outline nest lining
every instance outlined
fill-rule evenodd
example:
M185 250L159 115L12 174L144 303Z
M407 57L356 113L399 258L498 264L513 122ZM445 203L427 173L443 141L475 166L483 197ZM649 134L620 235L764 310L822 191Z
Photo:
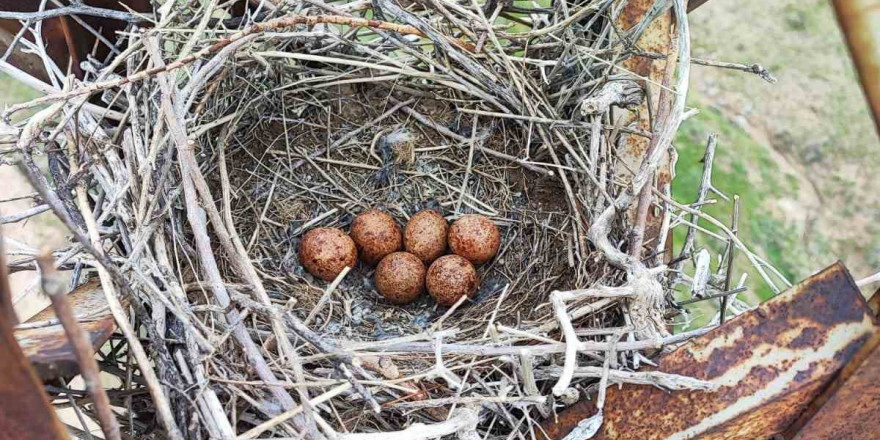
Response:
M502 249L495 261L480 267L481 288L475 298L453 316L466 335L481 333L503 290L505 298L495 315L498 323L514 326L552 319L550 308L540 306L552 290L576 284L576 272L569 264L567 248L572 245L571 220L557 181L551 176L540 176L475 149L472 156L468 144L446 139L400 112L367 129L344 145L318 156L332 140L366 125L393 107L384 88L362 86L323 92L330 105L303 107L295 120L283 120L292 97L283 93L266 98L261 107L241 119L255 125L236 130L228 137L228 167L234 195L232 209L239 232L251 245L251 253L260 271L269 276L267 285L280 301L296 303L290 308L305 319L322 298L326 283L314 281L297 262L298 240L305 231L318 225L347 229L354 215L366 209L379 208L391 213L402 224L417 211L427 208L438 210L452 220L464 212L490 215L503 232ZM447 310L436 307L427 295L411 305L396 306L383 299L372 286L372 268L361 264L338 285L331 302L315 323L325 332L356 339L383 339L423 332ZM488 120L478 134L480 146L509 154L519 154L521 128L503 121ZM459 114L453 106L434 103L434 109L413 103L411 108L448 127L470 134L472 127L463 126L476 118ZM342 109L342 114L327 116L328 109ZM469 178L463 196L461 190L465 175Z

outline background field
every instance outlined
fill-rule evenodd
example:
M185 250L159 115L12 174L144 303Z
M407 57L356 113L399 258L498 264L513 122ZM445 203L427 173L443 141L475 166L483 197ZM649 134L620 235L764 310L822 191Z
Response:
M702 112L684 124L675 142L680 155L674 196L681 201L693 201L702 169L699 165L709 133L719 133L714 184L729 195L738 194L742 197L741 230L745 239L792 281L797 281L841 258L858 279L880 269L880 197L872 173L880 163L880 144L830 4L820 0L745 1L712 0L690 15L694 57L744 63L759 63L770 69L780 81L774 85L746 73L699 66L693 68L690 104ZM719 218L730 218L731 203L720 203L705 209ZM744 296L753 300L769 295L769 290L752 276L754 291ZM740 257L736 267L746 270L748 263Z

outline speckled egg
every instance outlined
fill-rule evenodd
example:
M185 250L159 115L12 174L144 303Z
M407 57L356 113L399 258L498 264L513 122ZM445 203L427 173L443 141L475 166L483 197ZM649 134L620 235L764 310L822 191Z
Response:
M375 287L389 301L396 304L405 304L417 299L425 289L425 266L419 258L409 252L394 252L384 257L377 266L375 273Z
M387 213L377 210L369 210L357 216L351 226L351 236L357 248L360 259L370 265L375 265L387 255L402 249L402 235L400 229L392 217Z
M426 286L429 293L439 305L448 306L455 304L463 296L472 297L477 290L479 283L479 277L473 265L466 259L457 255L447 255L439 258L433 262L426 273Z
M303 237L300 244L299 255L300 263L314 276L323 280L332 281L346 267L354 267L357 262L357 253L354 241L340 229L334 228L316 228L307 232Z
M463 216L454 222L450 228L448 240L450 249L456 254L465 258L474 264L482 264L492 259L497 253L500 246L500 234L494 223L486 216L470 214Z
M421 210L413 216L406 225L404 236L405 249L422 260L425 264L429 264L445 253L447 246L448 224L445 218L435 210Z

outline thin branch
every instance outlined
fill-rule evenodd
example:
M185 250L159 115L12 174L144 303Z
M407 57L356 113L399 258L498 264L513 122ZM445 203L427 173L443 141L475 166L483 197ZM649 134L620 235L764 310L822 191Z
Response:
M733 243L728 243L728 252L725 259L727 264L723 289L726 291L730 289L733 273L735 251L735 247ZM738 232L739 215L740 203L740 199L738 195L734 195L734 206L732 216L731 231L735 236ZM720 311L720 324L725 323L725 316L729 300L729 296L724 295L721 300Z
M776 77L766 68L759 64L744 64L716 61L696 58L692 58L691 61L694 64L736 70L756 74L766 81L771 84L776 84L778 81Z
M4 224L15 223L29 218L50 210L50 206L46 204L42 204L35 207L23 211L8 215L0 217L0 224Z
M741 287L730 290L697 298L688 299L677 303L678 306L682 306L712 299L722 298L723 299L727 298L732 295L749 290L745 287Z
M714 133L709 136L703 158L703 171L701 181L696 199L693 205L695 210L699 211L704 203L712 185L712 174L714 163L714 159L717 146L718 135ZM694 243L696 236L696 228L691 225L688 229L677 261L670 264L670 270L676 271L680 269L685 259L690 258L694 248ZM670 286L674 286L681 277L678 275L673 275L670 279ZM692 214L690 223L693 225L698 225L699 218L696 214Z
M111 19L135 23L149 22L153 20L149 15L138 15L117 10L94 7L79 3L74 3L68 6L36 12L0 11L0 19L16 20L23 21L27 20L38 21L53 18L71 15L84 15Z

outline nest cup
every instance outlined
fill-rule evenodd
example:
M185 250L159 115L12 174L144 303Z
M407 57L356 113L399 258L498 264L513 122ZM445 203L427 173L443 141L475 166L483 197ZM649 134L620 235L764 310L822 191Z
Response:
M564 186L549 166L537 172L498 156L521 157L528 133L519 123L508 119L462 114L454 102L455 91L434 90L435 97L413 101L409 94L394 92L382 84L345 84L308 91L323 105L300 104L301 92L284 88L294 71L278 68L281 77L262 77L254 91L231 78L222 81L208 110L220 119L233 111L239 112L241 127L228 133L226 160L230 184L240 196L230 201L240 235L251 238L253 254L260 255L259 270L268 274L266 286L273 298L293 305L289 311L303 320L311 316L310 326L326 337L369 345L422 334L438 325L456 329L458 340L480 339L487 330L488 316L498 325L539 327L556 321L548 302L551 291L617 274L605 272L603 262L572 267L568 253L573 244L571 230L574 220L563 196ZM493 220L501 234L499 255L478 265L479 290L453 311L439 304L426 293L407 304L397 304L378 294L372 276L374 267L360 262L326 298L326 283L309 280L294 252L301 236L313 227L334 227L349 231L356 215L375 208L389 213L402 228L417 211L435 209L451 223L466 214L481 214ZM434 355L398 355L387 358L399 369L409 373L430 370L435 363ZM600 311L592 316L597 324L617 323L619 313ZM239 99L220 99L226 92L259 100L242 112ZM436 398L455 392L445 384ZM343 411L347 414L360 411L356 404ZM219 193L221 181L209 181ZM259 217L248 206L260 206ZM461 360L450 355L452 365ZM253 158L265 158L261 166ZM273 94L264 90L281 89Z

